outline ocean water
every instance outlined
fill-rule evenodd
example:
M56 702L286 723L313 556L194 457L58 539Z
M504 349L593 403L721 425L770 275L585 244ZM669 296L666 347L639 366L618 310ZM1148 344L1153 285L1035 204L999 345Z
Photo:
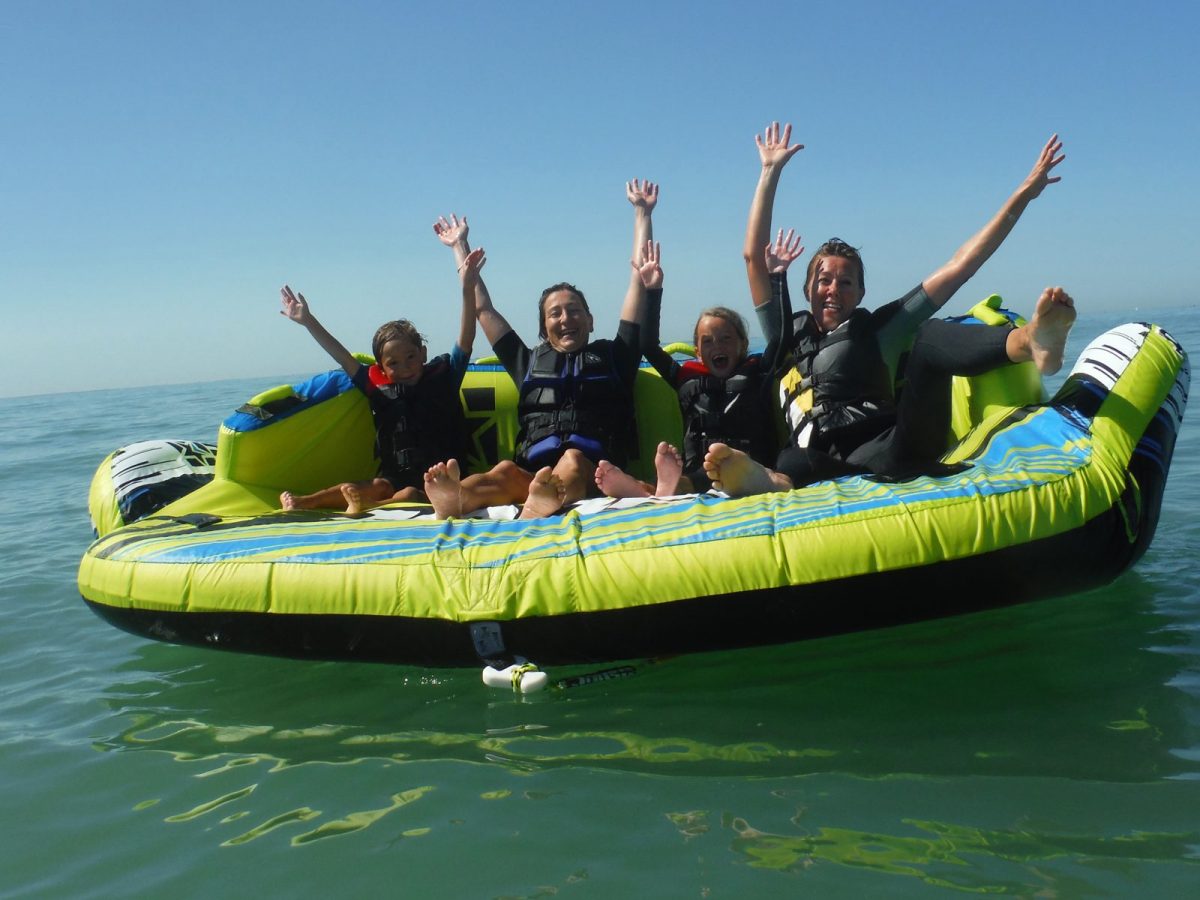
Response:
M1200 420L1200 408L1185 418L1154 543L1138 566L1104 589L999 611L793 645L679 658L643 665L629 678L521 698L483 688L477 670L434 670L251 657L149 642L118 632L87 610L74 585L77 561L91 539L85 492L99 460L117 446L152 437L214 438L219 420L250 396L282 378L0 400L0 897L355 895L431 897L848 897L983 893L1031 897L1182 896L1200 884ZM1195 356L1200 352L1200 307L1153 313ZM1079 321L1071 350L1124 318L1095 316Z

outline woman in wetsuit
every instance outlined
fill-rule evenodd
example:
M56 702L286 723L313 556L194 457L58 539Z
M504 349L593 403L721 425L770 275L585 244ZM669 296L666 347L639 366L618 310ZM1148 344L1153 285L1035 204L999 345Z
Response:
M791 127L773 123L757 141L762 169L751 208L744 251L752 297L768 343L776 336L791 349L790 365L781 374L781 400L792 436L771 470L723 443L713 445L705 459L705 469L714 483L733 496L788 489L843 474L869 472L903 478L931 465L944 452L950 413L950 383L954 375L975 375L1008 363L1033 361L1042 373L1057 372L1075 314L1073 300L1059 287L1045 289L1028 324L1012 330L970 327L929 318L971 278L1006 238L1029 203L1061 178L1050 173L1064 160L1057 134L1046 141L1032 170L996 214L944 264L903 297L871 312L859 308L866 291L862 261L856 249L836 238L821 246L810 260L804 291L810 308L793 319L785 274L768 272L762 249L769 239L774 198L782 168L804 146L790 144ZM893 387L901 357L911 347L905 367L905 389L897 399Z
M592 340L593 319L582 291L563 281L544 290L539 301L540 344L528 348L496 308L481 280L476 292L476 312L479 324L519 391L518 415L520 426L514 460L503 460L487 472L461 478L456 460L433 466L426 475L424 487L437 516L444 518L489 506L522 504L521 519L553 514L566 503L582 500L594 482L595 465L602 459L624 460L629 441L629 423L633 421L633 384L640 361L640 323L645 295L641 268L658 264L635 258L617 332L613 340ZM657 184L635 180L627 184L627 196L635 212L634 247L643 247L649 237L650 217L658 196ZM450 236L458 222L439 220L434 231Z

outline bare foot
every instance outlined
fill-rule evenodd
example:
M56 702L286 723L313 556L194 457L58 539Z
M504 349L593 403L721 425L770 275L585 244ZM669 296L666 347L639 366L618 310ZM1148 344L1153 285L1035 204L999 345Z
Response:
M428 470L424 477L425 493L434 509L435 515L438 519L446 519L455 516L462 517L461 476L459 465L454 458L444 463L437 463Z
M732 496L738 497L775 491L791 490L790 480L785 476L768 469L755 461L745 453L722 443L714 443L706 453L703 464L706 473L715 486Z
M340 486L341 492L346 501L346 512L350 515L356 515L363 512L363 499L359 488L354 483L346 483Z
M666 442L660 442L656 450L655 463L657 482L654 496L662 497L676 495L682 474L683 460L677 448Z
M528 496L518 518L523 519L534 518L552 515L560 509L564 503L566 491L563 483L550 467L542 467L534 476L529 486Z
M346 502L341 489L342 485L338 484L312 494L298 495L289 491L282 492L279 497L281 508L285 510L320 509L341 509Z
M620 499L625 498L651 496L647 486L608 461L603 459L597 464L594 479L599 490L607 497Z
M1067 337L1076 317L1073 299L1061 287L1045 288L1036 304L1033 315L1028 324L1031 355L1040 373L1050 375L1056 373L1062 366Z

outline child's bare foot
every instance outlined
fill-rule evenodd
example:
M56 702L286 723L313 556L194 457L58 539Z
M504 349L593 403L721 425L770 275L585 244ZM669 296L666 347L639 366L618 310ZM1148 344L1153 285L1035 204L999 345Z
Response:
M461 517L463 513L461 495L461 475L458 463L454 458L444 463L438 463L430 467L424 477L425 493L434 509L435 516L440 519L446 519L455 516Z
M363 500L361 492L355 483L345 483L339 487L342 494L346 501L346 512L350 515L356 515L363 512Z
M534 518L552 515L562 507L566 494L565 485L550 467L542 467L534 476L529 486L528 497L518 518L523 519Z
M654 494L659 497L672 496L677 492L682 474L683 460L677 448L666 442L660 442L656 450L655 461L657 484Z
M703 463L706 474L715 486L734 497L792 489L790 479L759 464L745 453L722 443L713 443L706 454Z
M1062 366L1067 337L1076 317L1073 299L1060 287L1045 289L1036 304L1033 315L1028 324L1030 345L1033 360L1040 373L1050 375L1056 373Z
M279 497L281 509L285 511L315 509L342 509L346 502L340 484L316 492L312 494L298 495L289 491L282 492Z
M618 499L650 496L650 492L643 483L606 460L602 460L597 464L594 479L598 488L605 496Z

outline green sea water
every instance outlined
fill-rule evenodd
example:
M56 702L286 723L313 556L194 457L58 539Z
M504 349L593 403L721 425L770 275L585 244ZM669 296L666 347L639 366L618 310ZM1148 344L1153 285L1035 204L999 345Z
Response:
M75 569L91 535L85 508L87 482L102 457L120 445L151 437L213 438L219 419L274 379L0 400L0 828L0 897L355 895L430 897L895 897L977 893L1033 897L1184 896L1200 884L1200 437L1194 409L1177 447L1157 538L1142 562L1105 589L1004 610L806 643L656 661L623 679L521 698L484 688L477 672L260 658L149 642L116 631L87 610L74 586ZM1155 315L1193 354L1200 345L1200 309ZM1084 318L1071 349L1117 320Z

